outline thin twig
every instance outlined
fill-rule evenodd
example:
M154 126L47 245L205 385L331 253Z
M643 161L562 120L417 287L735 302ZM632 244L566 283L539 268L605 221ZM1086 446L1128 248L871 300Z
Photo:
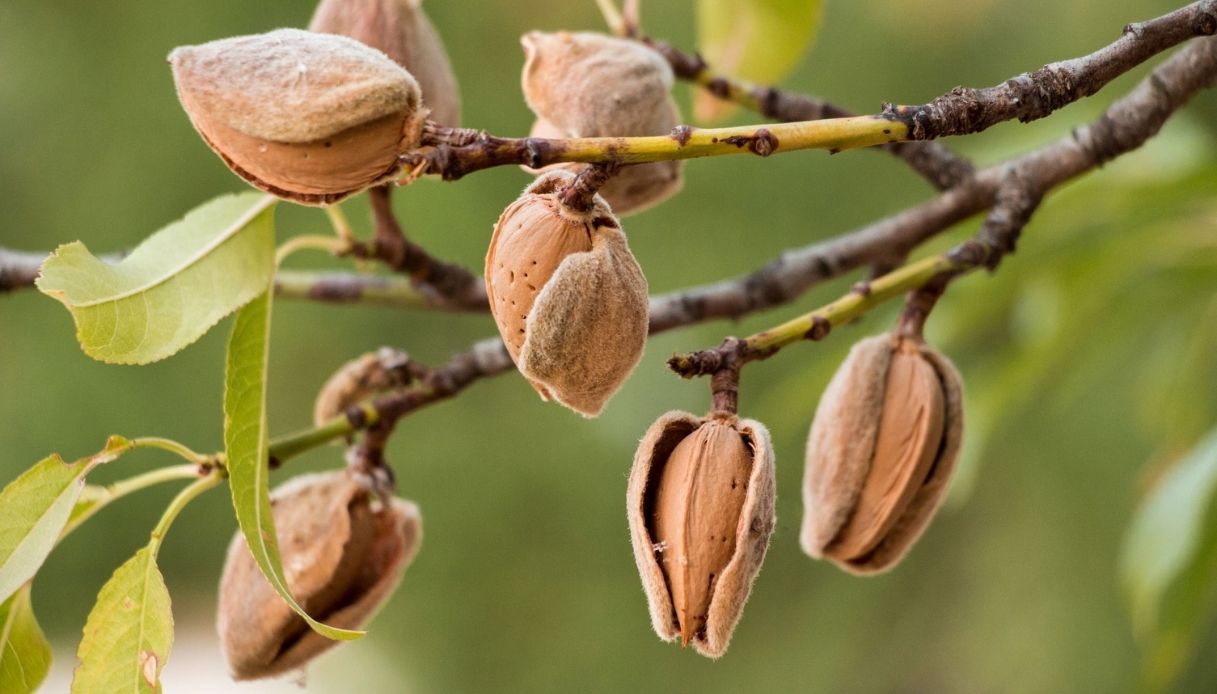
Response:
M487 303L483 280L461 266L436 259L421 246L406 237L392 209L391 198L392 186L380 186L368 190L375 227L375 238L370 242L351 242L350 254L360 258L373 258L382 262L390 269L408 275L415 288L425 295L432 296L437 303L463 310L484 309Z

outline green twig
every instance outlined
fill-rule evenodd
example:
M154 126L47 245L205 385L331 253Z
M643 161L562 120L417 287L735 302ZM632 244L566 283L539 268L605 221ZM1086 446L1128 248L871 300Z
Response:
M200 467L196 465L176 465L157 469L101 487L86 487L85 495L93 492L97 496L87 500L93 502L84 511L73 517L60 533L59 542L112 502L138 491L145 489L160 483L174 480L196 478L200 476Z
M209 474L184 488L169 504L151 534L150 547L155 558L165 535L171 525L183 509L192 501L203 493L221 484L226 477L223 471L219 469L213 469Z

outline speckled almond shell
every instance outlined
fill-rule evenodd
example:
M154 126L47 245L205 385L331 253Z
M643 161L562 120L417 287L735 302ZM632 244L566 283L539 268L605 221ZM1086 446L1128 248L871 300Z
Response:
M804 515L799 544L813 558L828 558L850 574L869 575L889 570L907 553L926 528L943 499L957 463L963 432L963 403L962 380L949 359L921 344L920 352L938 374L944 393L944 430L941 451L928 477L896 524L873 550L860 559L841 561L826 556L823 549L831 543L853 513L868 475L882 411L887 377L893 353L900 338L890 333L867 338L856 343L822 395L808 438L803 489Z
M238 37L175 49L169 56L181 104L202 137L231 169L254 186L281 197L306 204L328 204L396 175L398 153L415 146L427 111L420 106L419 86L411 75L380 52L350 38L282 28L266 34Z
M640 43L593 33L553 33L531 32L520 39L527 55L521 83L527 103L538 117L531 134L535 137L600 137L666 135L680 123L680 113L670 94L673 82L671 67L658 53ZM669 161L623 167L600 191L619 216L639 212L676 194L682 186L683 161ZM577 172L586 165L564 164L556 166Z
M459 87L442 41L423 9L421 0L321 0L308 27L312 31L348 36L383 52L411 73L419 84L424 105L430 110L430 118L442 125L459 126L461 107Z
M342 472L297 476L274 491L271 497L284 571L294 597L312 617L338 628L358 628L367 622L394 590L421 543L421 519L416 505L396 498L388 505L374 512L367 502L367 491ZM239 531L230 545L220 585L217 625L222 648L234 679L243 680L275 676L304 667L315 656L339 643L316 634L279 598L254 561ZM350 561L353 552L358 552L366 561Z
M633 549L655 632L664 641L680 639L680 627L663 570L657 557L647 521L648 505L661 468L677 444L711 417L715 417L739 431L752 452L753 461L748 490L736 532L736 551L717 581L708 612L704 633L696 634L691 641L698 653L716 659L725 653L749 595L752 584L762 565L775 524L776 489L773 448L767 429L759 422L719 413L700 418L688 412L670 411L654 422L643 437L634 459L627 490L627 512Z
M562 206L555 191L575 177L566 171L553 171L538 178L499 218L486 258L485 281L493 315L512 359L543 399L552 399L586 416L596 416L636 366L644 349L648 328L649 299L645 279L612 212L598 195L591 211L579 214Z

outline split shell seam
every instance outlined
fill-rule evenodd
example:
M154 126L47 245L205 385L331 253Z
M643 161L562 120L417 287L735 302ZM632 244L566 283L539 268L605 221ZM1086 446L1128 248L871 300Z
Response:
M734 555L716 579L704 629L692 636L691 643L700 654L713 658L721 657L726 651L765 556L775 524L776 487L773 449L768 430L759 422L714 412L704 418L682 411L671 411L660 417L646 432L635 455L627 492L627 512L634 555L646 597L654 631L664 642L681 639L681 629L664 570L656 556L657 548L649 528L648 517L658 471L678 444L713 418L733 427L746 439L752 455L752 467L748 481L748 490L736 528Z

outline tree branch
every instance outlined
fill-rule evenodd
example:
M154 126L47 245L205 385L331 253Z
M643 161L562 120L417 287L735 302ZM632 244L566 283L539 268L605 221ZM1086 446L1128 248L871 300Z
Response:
M450 181L479 170L502 165L525 165L535 169L562 162L631 164L752 152L760 156L805 149L827 149L832 151L979 132L1014 117L1024 122L1044 116L1076 100L1094 94L1113 79L1155 55L1192 38L1217 33L1217 0L1202 0L1156 19L1127 26L1119 40L1089 55L1047 65L1037 71L1020 75L992 88L980 89L958 87L925 105L903 106L885 105L881 114L712 129L677 126L669 136L549 139L541 138L501 138L482 131L446 128L430 124L424 128L423 148L401 155L401 166L410 172L405 183L423 173L437 174Z
M819 340L825 338L833 327L905 292L988 265L1013 247L1007 240L1015 237L1041 194L1145 143L1196 91L1217 85L1217 39L1203 39L1178 52L1115 104L1096 122L1077 130L1073 135L1004 164L984 169L959 189L944 192L932 200L849 235L804 249L795 260L781 259L746 277L651 299L651 334L717 317L735 315L780 301L785 279L793 279L791 287L806 286L865 263L864 254L884 238L904 249L986 208L994 208L978 236L943 254L911 263L870 282L833 303L744 340L728 338L722 347L673 358L671 368L686 376L725 373L716 385L716 400L729 407L732 397L731 370L804 339ZM356 407L324 426L275 440L270 448L275 461L388 420L392 422L420 408L451 397L476 381L515 369L500 338L481 341L425 376L421 385L402 389ZM774 292L755 291L773 282ZM791 271L810 268L810 275Z
M406 237L392 209L391 198L392 186L377 186L368 191L375 227L375 236L371 242L353 242L349 253L360 258L371 258L381 261L390 269L407 275L416 289L437 305L460 310L486 310L488 306L483 279L461 266L434 258L421 246Z
M736 355L755 360L803 339L823 339L831 328L906 290L921 287L947 273L963 273L981 266L992 266L1010 249L1042 193L1139 146L1156 133L1169 116L1199 90L1217 84L1217 39L1199 39L1165 62L1124 97L1115 102L1099 120L1050 145L1006 163L980 171L960 185L928 201L849 234L785 254L759 271L737 278L651 299L651 333L656 333L713 318L740 315L788 301L817 282L837 276L865 264L883 264L898 259L927 238L982 210L996 206L978 237L945 254L906 265L875 280L830 305L743 340L735 340L731 353L718 353L719 364L711 364L713 349L678 358L677 368L688 375L716 372ZM475 381L514 369L501 340L495 338L479 342L441 367L429 371L421 384L386 394L322 426L275 440L270 449L276 463L309 449L368 427L391 424L413 410L453 396ZM435 297L409 292L394 278L371 278L321 273L282 273L280 293L327 300L347 300L359 297L405 305L436 305ZM0 250L0 290L30 286L45 255ZM1130 30L1130 34L1162 36L1161 24L1150 29ZM1184 10L1213 6L1213 2L1197 3Z
M1051 63L1033 72L1021 74L993 87L979 89L959 87L927 104L918 106L885 106L884 112L895 115L908 124L911 139L920 140L979 132L1001 122L1017 118L1022 123L1042 118L1068 104L1095 93L1112 80L1156 54L1192 38L1217 34L1217 0L1202 0L1152 20L1126 25L1120 38L1107 46L1083 57Z
M668 61L677 77L701 86L719 98L733 102L777 121L790 122L853 117L855 113L827 101L769 86L758 86L715 71L705 61L701 55L684 53L669 43L646 36L638 36L637 39L659 53ZM938 190L945 190L964 180L975 171L972 164L940 144L931 142L913 143L897 142L882 144L879 148L904 160L912 169L925 178Z
M714 374L729 364L741 364L770 357L784 347L805 340L823 340L835 326L854 320L874 307L907 291L941 281L938 293L950 281L979 267L995 268L1004 255L1014 250L1015 242L1043 195L1066 181L1138 147L1157 132L1165 121L1199 90L1217 85L1217 37L1198 40L1167 60L1124 97L1115 102L1098 121L1075 131L1071 136L1005 164L985 169L964 185L910 211L915 219L919 210L931 218L964 215L992 206L992 210L976 237L943 254L908 264L825 306L743 339L729 338L718 347L671 358L669 368L685 377ZM948 202L945 209L934 203Z

